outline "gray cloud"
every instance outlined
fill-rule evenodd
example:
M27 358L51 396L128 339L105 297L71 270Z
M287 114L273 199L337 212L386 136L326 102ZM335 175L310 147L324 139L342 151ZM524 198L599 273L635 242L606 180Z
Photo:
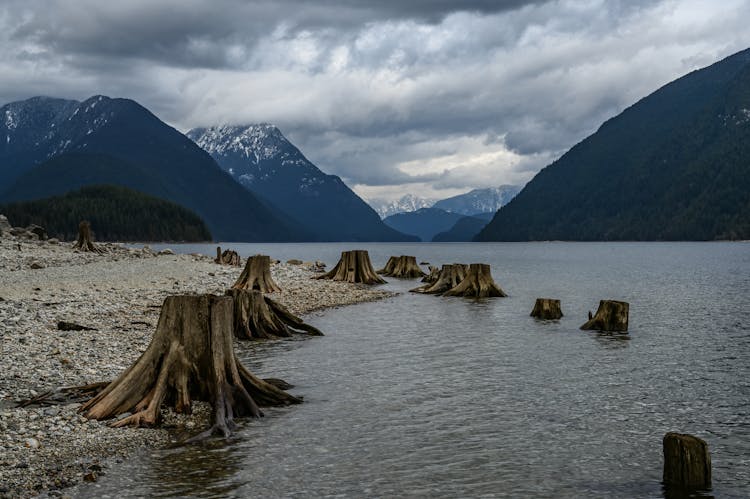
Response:
M435 0L366 2L354 0L301 1L183 0L135 0L130 2L9 0L0 5L0 103L41 94L82 99L96 93L134 98L180 129L218 123L275 122L322 170L340 175L349 183L402 193L410 185L448 191L524 180L619 111L672 79L750 45L744 20L750 18L750 1L728 0L720 5L705 0L525 1Z

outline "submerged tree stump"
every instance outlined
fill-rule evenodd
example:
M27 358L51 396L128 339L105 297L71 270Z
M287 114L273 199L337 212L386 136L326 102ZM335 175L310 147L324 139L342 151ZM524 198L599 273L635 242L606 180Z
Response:
M79 223L78 237L76 242L73 247L73 248L82 252L93 252L99 254L105 253L105 250L94 244L90 223L84 220Z
M456 286L445 293L444 296L451 296L474 297L480 298L487 297L505 297L507 296L501 288L497 285L492 277L491 272L490 265L486 264L470 264L465 278Z
M235 251L227 249L222 252L220 246L217 246L216 251L217 255L214 262L221 265L238 266L242 265L241 264L241 260L238 253Z
M390 257L384 268L377 271L377 273L392 277L403 278L413 278L422 277L426 275L416 263L416 257L403 255L398 257Z
M336 266L330 271L320 276L315 279L328 279L353 283L376 284L384 284L386 281L379 277L373 268L367 250L354 250L342 252L340 259Z
M663 472L663 481L665 485L692 488L707 488L711 486L711 461L707 443L703 440L691 435L669 432L663 438L664 467Z
M579 328L585 330L614 331L628 331L629 304L626 302L610 300L601 300L596 313L592 318L589 312L589 320Z
M176 412L189 414L192 400L208 401L212 404L214 422L212 427L195 438L202 438L218 433L229 436L235 425L232 419L242 416L259 417L263 415L258 406L273 406L295 404L301 400L256 377L239 362L233 350L233 299L227 296L199 295L195 296L170 296L165 299L155 333L149 346L136 362L95 397L83 404L80 410L87 418L103 420L129 412L132 414L115 422L112 426L150 426L158 423L162 404L166 402L173 404Z
M428 268L429 272L428 274L424 276L421 282L428 283L435 283L438 279L440 274L440 270L438 267L430 265Z
M232 288L237 289L258 290L264 293L271 293L281 291L281 288L273 281L270 270L270 257L265 255L254 255L247 259L244 269Z
M228 289L226 295L231 296L234 302L234 332L236 337L242 339L270 339L288 337L297 332L303 332L316 336L323 336L322 332L316 328L306 323L300 318L291 313L286 307L265 296L259 290Z
M434 283L429 283L409 291L413 292L427 294L442 294L458 285L465 277L468 270L468 266L464 264L444 264L438 274L437 279Z
M532 317L545 320L556 320L564 316L561 309L561 303L559 299L541 298L537 298L533 309L530 315Z

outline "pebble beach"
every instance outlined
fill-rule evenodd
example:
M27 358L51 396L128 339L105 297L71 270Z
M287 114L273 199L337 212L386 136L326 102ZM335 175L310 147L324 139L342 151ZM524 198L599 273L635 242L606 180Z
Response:
M238 277L242 268L216 265L211 257L203 255L178 255L168 250L156 253L148 247L130 248L120 244L106 243L99 245L107 251L101 255L74 251L71 243L35 238L33 233L17 231L16 235L4 231L0 237L0 404L0 497L65 496L65 488L86 481L94 481L112 464L144 446L163 446L175 442L177 431L200 430L209 423L210 406L198 402L191 416L177 415L166 409L159 428L110 428L106 421L87 420L78 413L78 402L18 407L17 403L60 388L113 380L148 347L165 297L176 294L223 293ZM391 293L360 285L312 279L316 274L309 264L294 265L280 262L272 265L272 277L283 290L272 297L295 313L303 316L316 310L385 298ZM60 320L86 326L92 330L66 331L57 329ZM248 344L235 341L239 353Z

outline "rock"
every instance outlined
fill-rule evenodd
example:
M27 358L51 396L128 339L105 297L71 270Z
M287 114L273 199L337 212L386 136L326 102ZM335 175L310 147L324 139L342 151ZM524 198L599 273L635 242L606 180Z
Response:
M37 439L33 438L28 438L24 440L24 445L29 448L34 449L38 449L41 445Z
M87 482L96 482L97 480L97 473L92 471L88 473L83 476L83 480Z
M303 264L302 260L296 259L291 259L286 261L286 263L292 265L299 265Z
M165 249L159 251L158 254L159 255L174 255L175 253L174 251L169 248L165 248Z
M33 261L30 265L30 268L33 269L42 269L46 267L43 263L37 261Z
M40 240L44 240L48 239L48 236L45 229L44 228L40 226L35 224L31 224L25 229L29 232L35 234Z
M47 238L47 243L52 245L56 245L60 243L60 240L56 238L49 238L48 240Z
M6 233L10 233L12 228L6 216L4 215L0 215L0 234Z

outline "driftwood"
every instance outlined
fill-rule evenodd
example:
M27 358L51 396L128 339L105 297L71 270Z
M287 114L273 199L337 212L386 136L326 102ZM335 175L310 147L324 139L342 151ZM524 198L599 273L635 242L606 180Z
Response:
M409 256L403 255L396 257L390 257L384 268L377 271L377 273L392 277L403 278L415 278L422 277L426 275L417 264L415 256Z
M80 411L90 419L108 419L127 413L131 414L113 423L113 427L134 426L150 426L158 423L162 404L172 402L177 413L190 413L192 399L207 401L213 405L213 427L194 438L204 438L216 433L229 436L234 426L234 417L246 416L257 417L263 416L258 406L273 406L295 404L301 400L256 377L239 362L233 350L233 299L227 296L199 295L195 296L170 296L165 299L155 333L149 346L136 362L96 396L81 406Z
M234 302L234 333L237 338L244 339L269 339L285 337L289 337L296 332L303 332L316 336L323 336L322 332L291 313L286 307L263 295L259 290L249 290L231 289L226 291L226 295L231 296Z
M217 245L216 251L217 255L214 262L221 265L238 266L242 265L241 264L241 260L238 253L235 251L227 249L222 252L221 247Z
M76 323L64 321L59 321L57 324L57 329L63 331L80 331L84 330L93 331L98 329L90 327L81 325Z
M332 270L320 276L315 279L328 279L353 283L376 284L384 284L386 281L379 277L373 268L366 250L343 251L340 260Z
M79 223L78 237L76 243L74 244L73 249L83 252L93 252L99 254L105 253L105 250L95 244L94 245L90 222L84 220Z
M579 328L585 330L614 331L628 331L629 304L626 302L610 300L601 300L596 314L592 317L589 311L589 320Z
M17 407L54 405L84 402L97 394L107 386L110 382L98 382L80 386L62 388L44 392L30 399L17 402Z
M711 486L711 461L707 443L703 440L691 435L669 432L663 438L664 467L663 472L663 481L665 485L689 488L707 488Z
M465 278L456 286L445 293L444 296L451 296L474 297L480 298L483 297L505 297L507 296L501 288L494 281L491 274L490 265L486 264L470 264Z
M545 320L556 320L564 316L561 309L561 304L559 299L541 298L537 298L533 309L530 315L532 317Z
M419 287L409 291L414 292L428 294L442 294L458 285L465 277L468 270L468 266L464 264L444 264L438 274L436 281Z
M281 291L281 288L273 281L270 270L270 257L265 255L254 255L247 259L244 269L232 288L237 289L258 290L264 293L269 293Z
M437 267L431 265L428 267L429 273L424 276L421 282L428 283L434 283L438 280L440 273L440 269Z

